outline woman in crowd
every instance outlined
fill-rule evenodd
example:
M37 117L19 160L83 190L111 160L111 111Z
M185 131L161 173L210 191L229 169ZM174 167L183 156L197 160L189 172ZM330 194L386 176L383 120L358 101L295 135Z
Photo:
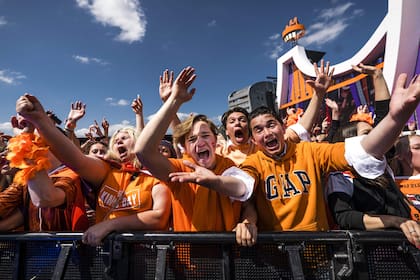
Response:
M83 242L94 246L98 245L105 236L113 231L146 230L160 230L167 229L170 210L170 195L167 187L151 176L140 170L135 162L134 145L137 138L135 129L126 128L116 131L111 138L109 149L111 156L116 161L105 161L99 158L86 155L66 137L59 132L49 121L41 104L36 97L29 94L26 94L18 99L15 110L22 115L34 125L48 144L55 155L94 188L98 190L96 213L96 224L83 233Z
M402 169L400 176L396 176L396 181L399 186L401 191L410 203L411 215L412 219L420 223L420 131L416 130L413 134L400 137L396 145L396 159L401 163Z
M335 221L341 229L351 229L368 230L390 228L394 228L401 229L408 239L413 243L417 244L412 235L412 232L420 231L420 227L417 222L410 218L410 203L403 195L395 183L392 172L389 165L384 174L375 179L368 179L356 174L347 173L347 177L340 173L334 173L329 176L327 191L328 204ZM358 72L368 74L373 80L375 91L375 97L376 117L374 122L370 114L366 113L366 106L359 108L357 113L351 117L350 123L346 128L343 136L348 137L366 135L383 119L388 111L390 95L380 68L361 64L352 68ZM338 115L333 111L338 109L336 106L332 106L333 114Z

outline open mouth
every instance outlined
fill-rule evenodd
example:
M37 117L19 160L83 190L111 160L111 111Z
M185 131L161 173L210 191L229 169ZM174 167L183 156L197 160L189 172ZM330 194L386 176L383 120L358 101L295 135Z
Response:
M238 142L240 142L244 141L244 136L245 138L243 131L241 130L236 130L234 134L235 138Z
M278 143L277 139L273 139L271 140L270 140L265 143L266 147L270 149L277 148L278 144Z
M208 150L204 151L202 151L197 153L197 155L200 161L201 160L205 160L209 158L209 154L210 155Z
M117 148L117 150L119 154L121 159L125 158L127 155L127 149L124 147L121 146Z

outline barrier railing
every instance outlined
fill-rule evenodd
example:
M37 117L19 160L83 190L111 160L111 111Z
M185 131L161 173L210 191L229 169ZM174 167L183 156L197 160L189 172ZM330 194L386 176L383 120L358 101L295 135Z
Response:
M91 247L81 243L81 233L44 233L0 234L0 279L7 279L394 279L420 279L420 250L411 245L400 231L331 231L329 232L276 232L259 234L257 245L252 247L241 247L236 245L234 233L202 233L140 232L113 234L109 235L101 246Z

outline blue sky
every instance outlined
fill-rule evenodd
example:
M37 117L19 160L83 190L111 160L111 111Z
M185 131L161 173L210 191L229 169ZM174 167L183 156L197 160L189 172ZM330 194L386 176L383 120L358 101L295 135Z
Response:
M320 1L298 0L292 1L264 0L260 1L242 0L223 1L165 0L80 0L56 1L0 0L0 94L3 104L0 111L0 131L10 132L10 118L15 112L15 100L24 93L29 92L38 97L46 109L52 109L63 122L73 101L80 100L87 104L87 114L78 124L78 135L82 134L95 119L99 121L104 117L109 121L113 129L123 125L135 125L135 118L130 106L131 101L139 93L143 101L145 119L149 118L162 105L158 94L159 76L165 68L173 69L177 73L187 65L195 66L198 77L193 85L198 89L192 101L182 106L180 112L186 114L192 112L203 113L217 121L221 114L228 108L227 97L230 93L271 76L276 76L276 59L292 47L281 40L281 32L292 17L296 16L306 26L306 36L298 42L309 49L327 52L324 58L336 64L354 55L370 37L387 12L387 1L352 1L328 0Z

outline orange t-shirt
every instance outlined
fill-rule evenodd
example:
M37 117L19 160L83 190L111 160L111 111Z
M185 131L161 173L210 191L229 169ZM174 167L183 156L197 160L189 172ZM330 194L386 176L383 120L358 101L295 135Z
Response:
M172 205L173 225L175 231L231 231L236 225L239 220L241 203L238 201L232 201L228 196L222 195L215 191L194 183L171 183L168 184L172 194ZM217 155L216 166L213 171L216 175L220 175L227 169L235 165L230 159ZM183 159L169 159L177 172L191 172L192 170L183 163ZM189 159L185 155L184 159Z
M350 167L344 157L344 143L329 144L323 143L304 142L297 144L287 141L286 154L276 160L259 151L247 157L240 167L251 175L255 180L254 194L258 216L258 229L262 231L282 231L286 230L301 231L317 231L329 229L326 213L322 178L331 171L344 170L349 170Z
M132 215L141 212L153 209L152 188L156 185L160 183L160 181L143 171L135 173L112 168L101 187L99 191L96 209L96 223L102 222L103 220Z

